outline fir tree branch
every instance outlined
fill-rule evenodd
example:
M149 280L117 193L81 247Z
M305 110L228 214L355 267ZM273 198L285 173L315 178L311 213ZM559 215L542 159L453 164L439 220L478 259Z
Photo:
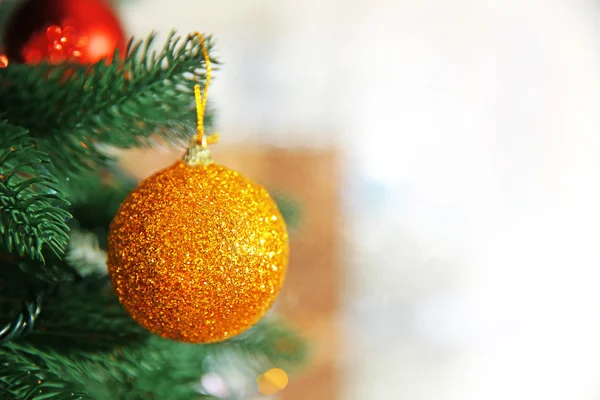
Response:
M30 333L38 322L44 302L44 298L50 289L60 283L73 282L77 277L77 273L62 260L52 254L47 255L45 264L35 260L10 254L0 254L1 265L0 272L0 345L19 338Z
M70 211L73 216L72 224L73 228L86 230L96 234L102 248L106 248L106 241L109 225L123 200L136 187L137 182L115 168L107 168L100 171L86 173L69 180L66 189L71 206Z
M307 355L306 346L300 337L287 328L272 320L262 322L245 334L221 343L202 345L180 343L162 339L156 336L151 337L145 347L127 355L142 362L145 367L138 369L131 391L151 394L149 398L154 399L170 398L185 400L197 392L200 378L205 372L217 372L223 374L236 370L244 374L251 383L262 373L275 366L283 368L289 372L306 360Z
M273 194L273 198L277 205L286 223L289 230L293 230L297 228L300 223L301 217L301 209L297 201L287 195L281 194Z
M187 345L187 349L193 352L180 353L182 344L151 337L142 348L117 347L110 351L83 352L60 352L53 349L42 348L28 343L11 343L7 348L36 359L49 371L75 388L84 388L87 395L96 400L166 399L179 400L198 398L213 398L200 396L197 385L202 374L208 371L204 368L206 353L200 350L202 346ZM13 375L16 371L6 371L5 375ZM180 348L173 351L173 345Z
M109 65L102 61L92 66L68 64L57 66L41 64L36 65L12 64L0 71L0 110L12 124L25 127L39 142L39 148L48 153L63 176L69 176L88 167L93 169L105 163L107 159L98 144L126 147L144 145L152 135L162 136L168 140L187 138L191 136L195 115L192 109L194 84L204 82L205 74L201 46L195 34L182 39L171 33L162 51L157 53L151 49L154 39L153 34L144 42L130 43L123 63L117 55Z
M32 333L0 347L0 359L9 350L17 353L27 360L33 360L46 371L69 385L71 389L64 391L65 396L79 388L84 388L87 395L97 400L163 399L182 400L203 397L199 390L201 376L210 371L224 373L229 367L240 371L240 365L245 365L243 372L250 382L274 365L290 371L292 365L305 360L306 348L301 339L289 329L271 320L263 322L243 335L222 343L201 345L173 342L148 333L136 324L121 308L105 280L94 278L87 278L82 280L65 283L46 296L42 313ZM28 364L15 370L8 365L0 374L0 382L6 377L18 376L23 369L31 370L32 366Z
M67 353L84 351L88 352L105 351L124 346L140 346L151 334L133 321L119 303L106 278L90 276L86 278L64 283L55 287L46 295L41 314L34 330L27 336L22 339L28 343L46 347L62 353Z
M308 346L303 338L281 321L274 318L266 318L257 325L245 333L221 343L216 343L217 350L224 350L217 347L224 347L237 353L242 360L254 357L263 357L268 361L262 363L262 368L266 364L286 369L295 368L301 366L307 361L309 353Z
M16 399L31 400L83 400L91 399L93 398L84 393L75 385L60 377L47 368L43 358L37 357L33 354L24 352L20 346L11 344L0 347L0 385L8 392L14 395Z
M35 322L41 310L41 302L43 297L41 293L39 293L32 299L24 301L21 312L12 321L7 323L4 327L0 328L0 345L22 335L30 332L33 328Z
M68 206L68 202L59 191L56 180L51 172L52 165L47 154L35 148L35 144L24 129L0 121L0 203L2 210L0 217L0 245L10 252L15 252L20 256L25 256L44 261L43 251L45 247L58 255L63 252L68 242L68 227L66 221L71 215L62 208Z
M0 400L19 400L19 398L14 394L9 391L10 386L0 381Z

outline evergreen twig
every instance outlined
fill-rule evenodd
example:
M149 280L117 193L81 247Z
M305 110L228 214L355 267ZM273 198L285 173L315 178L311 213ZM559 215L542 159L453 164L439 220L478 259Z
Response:
M66 222L71 215L64 209L69 204L59 191L56 178L52 175L52 165L47 154L37 149L34 140L28 136L26 130L0 121L0 204L2 211L0 215L0 244L5 250L35 259L44 260L43 246L58 255L63 252L68 242L68 227Z
M194 84L204 82L205 74L201 46L197 37L193 34L181 39L172 32L159 54L151 49L156 35L150 35L146 41L130 42L123 61L116 52L113 62L101 61L91 66L85 66L69 63L59 65L39 64L35 66L20 64L11 64L6 68L0 70L0 108L9 122L27 129L38 141L39 149L48 153L53 158L57 171L64 176L69 176L106 163L108 158L98 144L129 147L147 144L150 137L156 135L171 141L190 137L195 116L192 110L192 92ZM207 42L212 46L210 37Z
M81 391L80 388L57 375L47 368L43 359L19 350L19 349L12 345L6 345L0 348L0 387L13 395L18 399L29 400L92 400L93 398Z

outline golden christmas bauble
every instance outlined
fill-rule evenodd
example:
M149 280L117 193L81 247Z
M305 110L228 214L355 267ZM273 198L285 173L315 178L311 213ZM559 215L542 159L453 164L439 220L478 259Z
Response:
M288 236L286 226L277 206L264 188L236 172L217 164L191 165L182 161L144 180L122 204L111 225L108 237L108 268L112 284L121 302L135 320L152 332L174 340L198 343L217 342L241 333L257 322L272 305L283 283L288 259Z

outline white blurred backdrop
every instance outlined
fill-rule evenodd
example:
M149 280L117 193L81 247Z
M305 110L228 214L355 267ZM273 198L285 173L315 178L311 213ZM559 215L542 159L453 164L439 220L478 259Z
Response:
M343 319L345 351L339 361L343 371L343 399L475 400L538 399L600 400L600 1L475 0L302 0L232 0L225 2L201 0L146 0L125 2L122 7L129 31L144 38L149 31L213 32L218 41L217 55L225 61L212 88L223 141L297 147L341 147L344 151L345 250Z

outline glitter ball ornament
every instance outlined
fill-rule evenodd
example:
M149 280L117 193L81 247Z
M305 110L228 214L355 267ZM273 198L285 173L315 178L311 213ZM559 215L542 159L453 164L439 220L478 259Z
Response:
M136 321L149 330L164 337L187 342L203 343L220 341L243 332L259 320L272 305L283 283L288 257L288 236L286 226L278 208L265 189L237 172L213 163L207 147L207 140L202 130L197 141L189 149L185 159L143 181L122 204L111 225L108 237L108 269L112 284L121 302ZM199 105L199 126L202 126L206 94L201 101L198 87L196 100ZM207 61L207 78L210 71Z
M191 342L216 342L240 333L258 321L273 303L282 285L288 259L288 240L286 227L278 208L265 189L236 172L216 164L191 166L182 161L152 176L141 183L122 204L111 226L109 237L108 267L113 286L123 305L140 324L152 332L176 340Z

